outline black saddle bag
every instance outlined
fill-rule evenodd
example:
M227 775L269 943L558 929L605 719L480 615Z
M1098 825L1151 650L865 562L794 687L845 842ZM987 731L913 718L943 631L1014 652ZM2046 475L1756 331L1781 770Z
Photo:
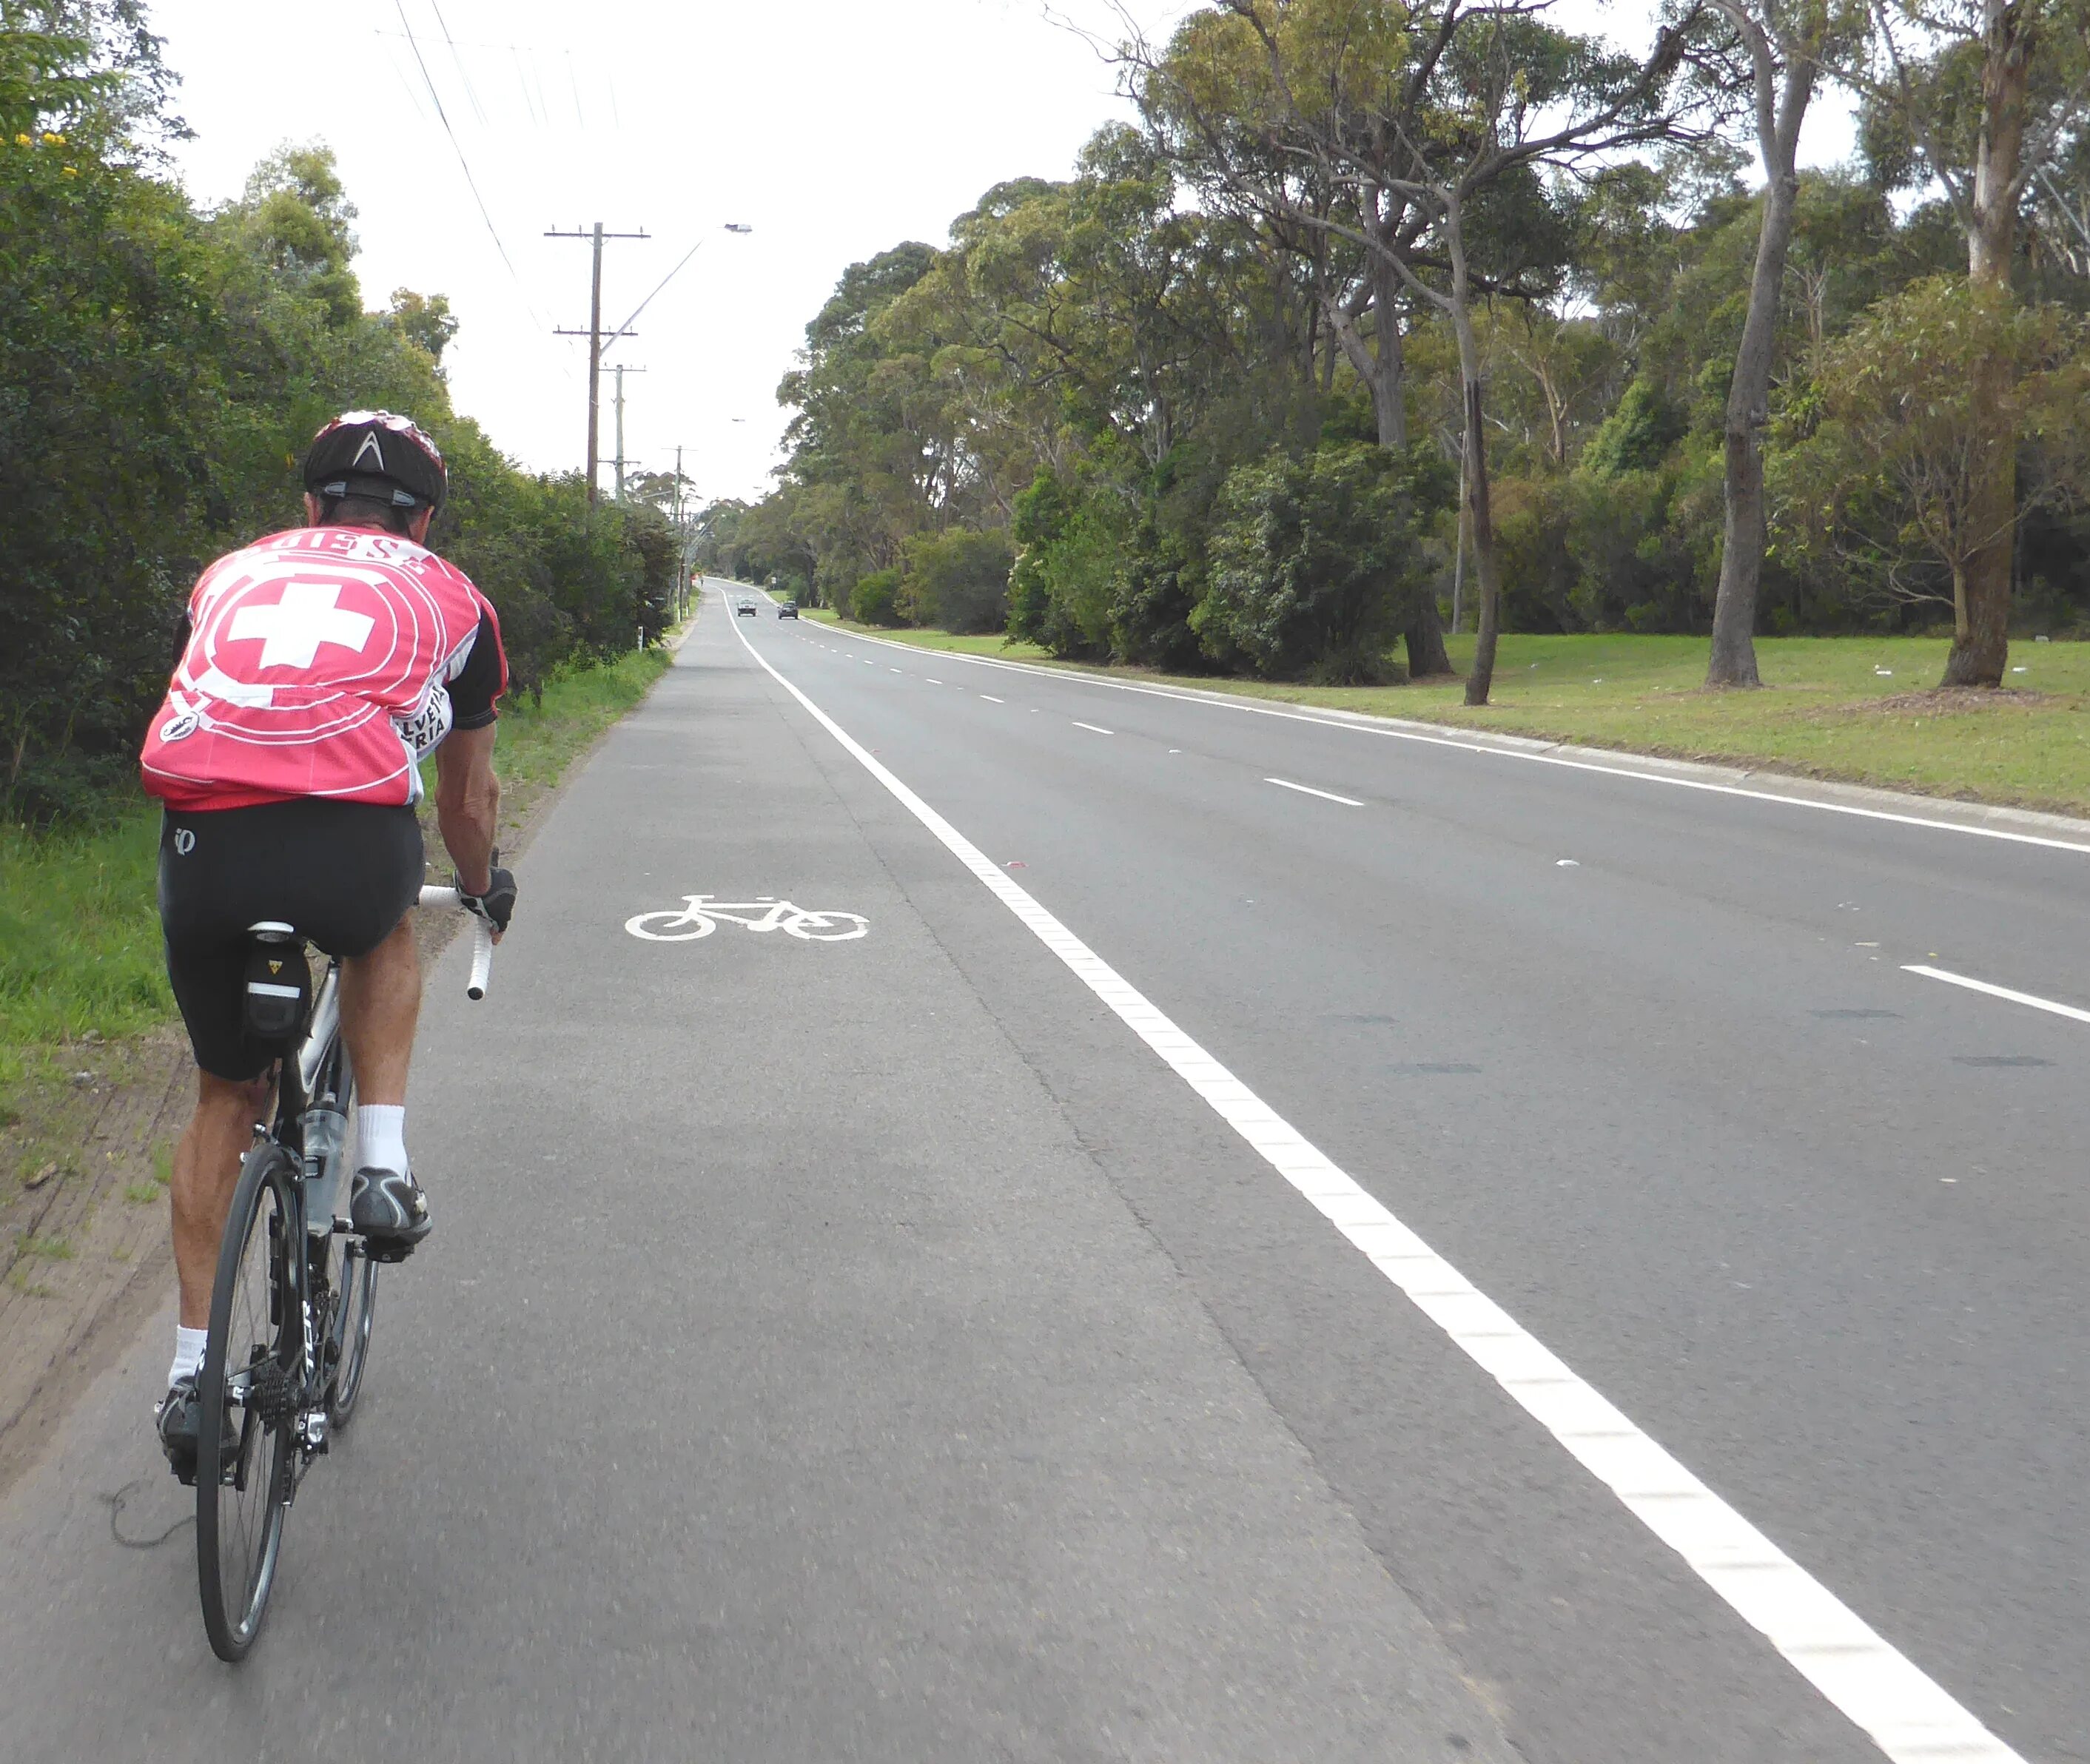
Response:
M286 1046L304 1022L311 1002L311 974L302 939L289 925L264 925L251 928L243 988L244 1028L248 1037L258 1042L277 1047Z

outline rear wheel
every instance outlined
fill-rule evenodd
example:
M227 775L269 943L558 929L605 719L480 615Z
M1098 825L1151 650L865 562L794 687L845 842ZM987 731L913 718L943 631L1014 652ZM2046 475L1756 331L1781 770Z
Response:
M198 1391L200 1407L196 1489L199 1577L204 1619L214 1652L228 1663L243 1659L258 1634L276 1573L292 1480L294 1429L300 1394L303 1347L292 1233L299 1230L290 1195L297 1170L288 1152L272 1142L259 1145L245 1160L226 1220Z

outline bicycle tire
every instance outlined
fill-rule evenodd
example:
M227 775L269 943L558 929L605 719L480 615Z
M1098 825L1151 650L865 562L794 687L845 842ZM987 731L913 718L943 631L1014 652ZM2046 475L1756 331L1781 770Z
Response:
M626 921L625 928L630 934L648 941L690 941L708 936L716 929L716 921L699 913L695 915L670 909L637 915ZM681 924L694 923L699 928L678 934L665 934L642 928L652 921L664 921Z
M338 1240L342 1246L337 1264L333 1335L338 1352L334 1371L328 1386L327 1409L330 1428L344 1431L352 1418L366 1367L374 1317L374 1282L376 1268L359 1240Z
M198 1570L204 1618L213 1652L229 1663L243 1659L258 1635L275 1577L290 1492L295 1418L302 1379L302 1322L290 1257L304 1251L291 1189L299 1175L288 1152L271 1140L255 1148L245 1158L228 1213L214 1287L206 1350L198 1382L200 1414L196 1486ZM221 1466L228 1423L239 1429L229 1476Z
M808 941L846 941L860 938L867 934L868 921L864 916L845 912L819 912L801 909L793 918L784 921L783 928L793 937ZM835 930L828 927L841 924L847 928Z

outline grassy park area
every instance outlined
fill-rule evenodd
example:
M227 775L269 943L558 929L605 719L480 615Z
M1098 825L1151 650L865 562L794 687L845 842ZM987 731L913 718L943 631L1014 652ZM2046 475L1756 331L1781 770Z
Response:
M1691 636L1503 636L1489 706L1467 710L1458 679L1377 688L1334 688L1216 677L1163 676L1124 668L1092 670L1249 696L1542 737L1628 751L1734 763L1955 797L2090 815L2090 643L2015 643L2008 689L1999 693L1936 692L1947 647L1945 639L1906 637L1759 638L1763 691L1709 693L1702 688L1706 642ZM880 630L867 633L924 646L1059 665L1034 645L926 630ZM1449 639L1454 666L1469 664L1473 639Z

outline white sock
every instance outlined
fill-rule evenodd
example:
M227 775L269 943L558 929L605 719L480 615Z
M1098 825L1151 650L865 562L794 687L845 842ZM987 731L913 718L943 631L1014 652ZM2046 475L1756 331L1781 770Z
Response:
M175 1350L167 1379L170 1389L183 1376L193 1376L198 1372L204 1354L207 1338L207 1329L186 1328L177 1324Z
M376 1167L408 1174L410 1169L404 1140L404 1105L358 1105L358 1167Z

